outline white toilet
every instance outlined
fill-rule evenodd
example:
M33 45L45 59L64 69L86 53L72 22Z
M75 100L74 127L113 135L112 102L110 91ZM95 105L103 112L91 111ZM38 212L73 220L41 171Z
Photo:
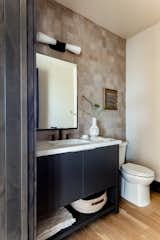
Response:
M131 163L127 163L125 164L124 165L126 152L127 144L128 143L124 142L120 145L119 154L119 161L121 172L121 197L134 204L138 206L139 207L145 207L150 204L150 185L153 181L155 176L154 171L146 167L139 165Z

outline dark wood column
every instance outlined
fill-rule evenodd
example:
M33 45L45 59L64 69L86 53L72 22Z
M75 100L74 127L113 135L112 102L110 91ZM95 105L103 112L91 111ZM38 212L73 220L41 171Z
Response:
M5 58L4 39L4 2L0 0L0 53L1 51L0 58L0 239L5 239L6 234L5 223L6 219L5 212L5 194L6 196L5 190L6 192L5 183L6 168L5 165L5 152L6 154L5 147L5 132L6 128L5 117L5 61L4 63Z
M39 0L27 0L27 37L28 41L27 50L28 65L27 63L28 83L27 85L28 89L28 121L28 175L29 173L28 182L28 222L29 232L28 230L29 235L28 236L29 240L35 240L36 238L36 223L37 225L36 216L36 210L37 205L36 196L36 187L37 163L35 155L36 130L36 62L35 64L36 58L36 46L35 48L36 42L36 2Z
M30 228L28 228L29 218L29 206L28 204L31 193L28 195L29 181L32 185L33 181L34 169L30 181L31 163L35 162L35 141L34 108L31 104L34 106L34 91L31 87L34 81L33 72L34 55L29 55L29 51L32 52L34 40L29 37L30 28L28 26L30 17L32 20L33 8L33 1L29 0L16 0L12 1L8 0L1 0L0 3L0 83L0 240L23 240L34 239L33 231L30 236ZM29 61L32 62L32 67L29 65ZM32 217L34 221L34 214Z

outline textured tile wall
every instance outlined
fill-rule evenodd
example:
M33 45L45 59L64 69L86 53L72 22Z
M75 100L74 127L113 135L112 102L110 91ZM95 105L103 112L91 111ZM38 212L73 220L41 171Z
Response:
M78 136L82 134L87 133L91 123L91 117L83 113L83 110L89 108L82 100L82 94L93 100L103 106L103 88L109 88L118 90L118 111L104 111L98 119L98 124L101 131L101 135L118 138L125 139L125 84L126 86L125 77L125 65L126 61L125 56L125 51L126 41L92 22L78 14L66 8L52 0L37 0L38 7L37 18L38 23L37 26L37 30L56 38L62 41L78 45L82 47L82 55L77 56L67 52L63 53L56 52L43 45L37 44L37 51L54 57L72 62L78 64L78 86L79 108L79 129L70 132L74 136ZM38 132L38 140L49 139L53 132L49 131Z

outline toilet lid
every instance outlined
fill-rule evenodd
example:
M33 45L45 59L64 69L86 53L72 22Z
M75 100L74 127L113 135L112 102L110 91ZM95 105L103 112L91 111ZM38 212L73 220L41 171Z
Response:
M122 165L122 170L127 173L133 175L141 177L154 177L154 172L150 169L146 167L143 167L143 166L131 163L127 163L127 164Z

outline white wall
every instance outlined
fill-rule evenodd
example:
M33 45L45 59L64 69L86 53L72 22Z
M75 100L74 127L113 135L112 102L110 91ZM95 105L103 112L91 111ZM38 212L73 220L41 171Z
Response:
M126 109L127 139L129 142L127 157L128 160L132 160L136 162L149 167L156 171L156 180L160 182L160 23L150 28L143 32L127 40L127 68L126 72L127 76L126 87Z

